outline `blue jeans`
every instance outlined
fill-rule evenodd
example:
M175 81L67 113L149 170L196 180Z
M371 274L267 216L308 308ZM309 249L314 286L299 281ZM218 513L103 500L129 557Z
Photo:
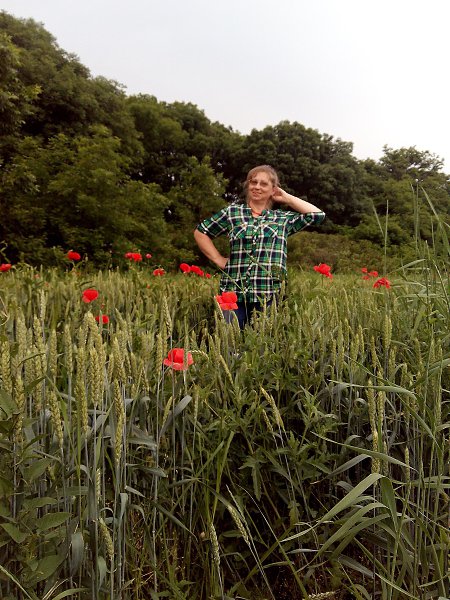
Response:
M237 302L238 308L234 310L222 311L224 318L227 323L231 323L233 319L237 317L240 329L243 329L250 320L254 312L261 312L265 305L268 309L274 300L272 298L264 303L258 302L244 302L246 301Z

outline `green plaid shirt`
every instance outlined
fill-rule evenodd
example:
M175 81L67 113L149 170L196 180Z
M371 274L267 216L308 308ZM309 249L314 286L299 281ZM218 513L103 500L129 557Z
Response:
M246 205L231 204L199 224L196 229L212 238L227 234L230 241L230 256L220 281L220 292L233 291L238 295L238 301L259 302L269 298L280 289L282 280L286 277L287 237L312 224L320 224L326 216L323 212L307 213L279 210L263 210L261 217L253 217L251 208Z

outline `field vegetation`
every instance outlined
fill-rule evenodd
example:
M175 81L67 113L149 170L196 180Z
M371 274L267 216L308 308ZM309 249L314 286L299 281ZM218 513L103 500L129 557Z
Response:
M225 323L215 300L218 279L199 276L195 271L159 276L137 261L128 271L88 271L82 263L62 271L19 265L1 274L0 513L0 588L2 598L65 599L245 598L249 600L295 598L420 599L449 597L449 330L448 265L423 245L415 261L387 274L387 283L361 272L361 265L352 273L328 277L327 270L291 271L289 287L279 306L259 315L244 333ZM440 241L449 250L441 228Z

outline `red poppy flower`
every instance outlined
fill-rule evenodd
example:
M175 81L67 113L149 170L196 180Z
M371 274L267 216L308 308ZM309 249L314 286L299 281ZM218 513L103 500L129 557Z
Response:
M138 262L142 261L142 255L139 253L132 252L128 252L125 254L125 258Z
M199 267L195 265L191 265L190 270L199 276L204 276L204 274L203 270Z
M0 265L0 272L6 272L10 270L12 266L12 265L8 263L5 263Z
M313 267L314 270L328 278L332 279L331 268L328 264L321 263L320 264Z
M191 267L186 263L181 263L180 266L181 271L184 273L189 273L191 271Z
M97 290L93 289L87 289L83 291L83 296L82 298L83 302L88 303L92 302L92 301L97 299L99 294Z
M70 250L67 254L67 258L70 260L74 261L78 261L81 260L81 255L77 252Z
M221 309L225 311L230 310L234 310L238 309L237 301L237 297L236 293L230 291L226 291L220 295L216 295L215 297Z
M154 276L161 276L165 275L165 270L161 268L158 268L154 270L153 273Z
M105 324L109 323L109 318L108 316L103 314L101 317L102 319L102 323ZM95 316L95 320L98 322L100 322L100 316Z
M374 270L370 271L365 267L361 269L362 273L364 273L363 280L367 280L371 278L372 277L378 277L378 271Z
M391 284L389 280L383 277L383 278L378 279L373 285L374 288L378 288L383 286L387 288L388 290L391 286Z
M207 273L206 272L205 277L209 279L210 277L211 279L211 274L209 273Z
M329 265L322 263L320 263L320 264L313 267L315 271L320 273L323 274L329 273L331 271L331 267Z
M153 256L149 253L147 253L146 256L147 259L149 259Z
M166 359L164 359L163 364L170 367L175 370L187 370L188 367L194 363L191 352L184 353L186 351L182 348L175 348L168 352L168 355Z

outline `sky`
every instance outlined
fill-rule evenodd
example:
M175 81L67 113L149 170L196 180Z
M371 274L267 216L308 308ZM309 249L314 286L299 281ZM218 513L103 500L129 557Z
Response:
M1 0L0 9L21 18L31 18L43 24L62 49L77 56L94 76L102 76L120 83L127 94L151 94L161 101L194 103L209 118L243 134L284 120L295 122L353 144L353 155L359 159L381 159L384 145L394 149L412 146L440 157L444 162L444 172L450 173L450 129L448 115L450 108L450 34L450 0L126 0Z

